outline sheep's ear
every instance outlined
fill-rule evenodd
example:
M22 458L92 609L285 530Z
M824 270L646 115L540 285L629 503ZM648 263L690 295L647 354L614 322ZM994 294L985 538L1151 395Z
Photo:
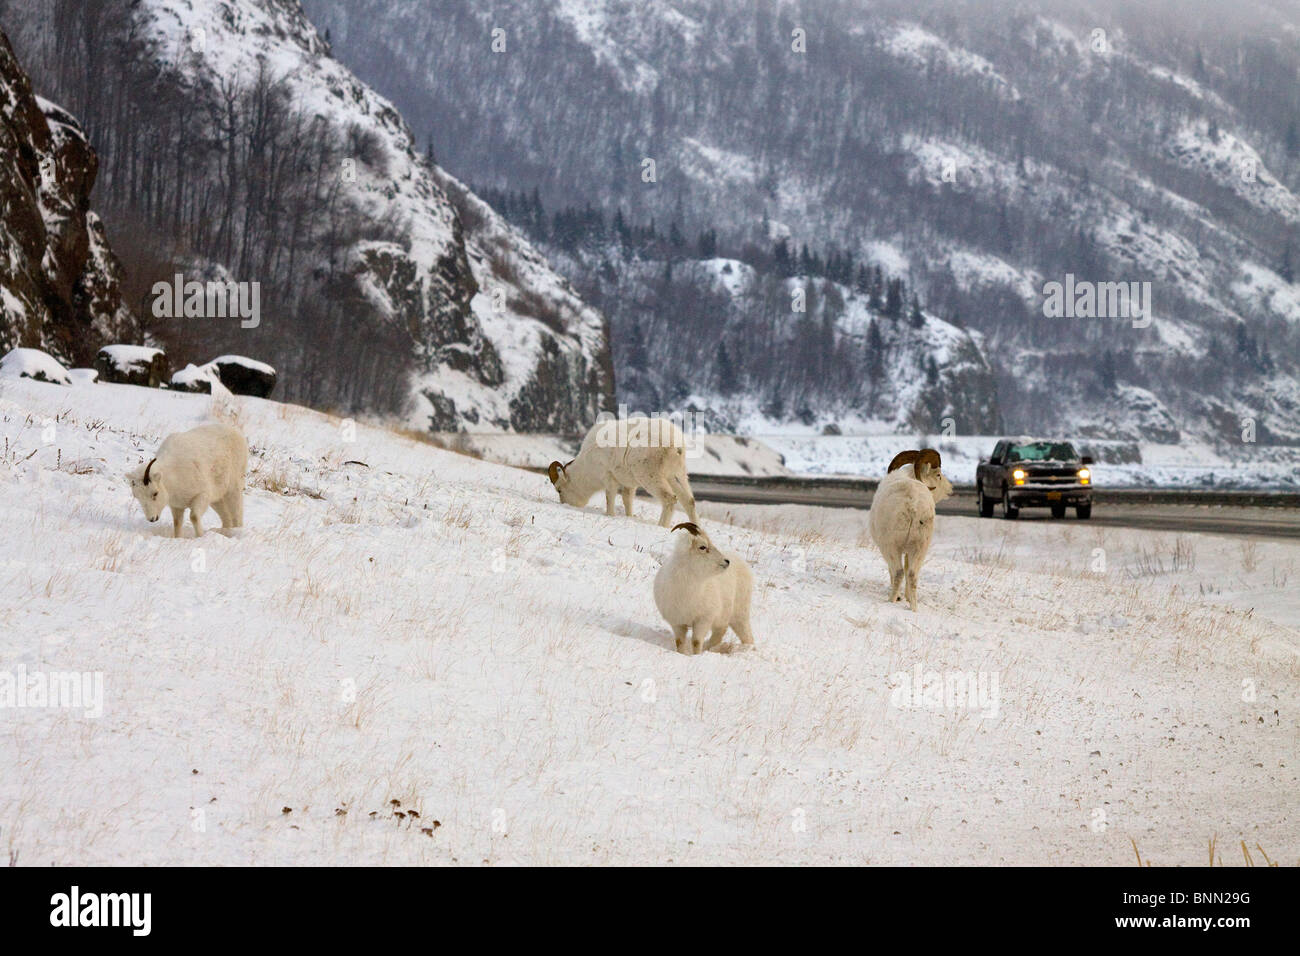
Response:
M892 459L887 469L888 474L907 464L915 464L921 452L913 449L900 452Z
M548 468L548 475L552 484L557 484L561 473L565 466L558 461L552 461Z
M689 522L679 523L671 529L670 534L680 529L685 529L693 536L698 536L702 533L700 529L695 523Z

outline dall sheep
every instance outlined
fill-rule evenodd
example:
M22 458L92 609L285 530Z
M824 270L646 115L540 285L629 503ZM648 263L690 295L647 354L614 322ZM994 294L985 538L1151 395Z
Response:
M644 486L661 505L660 527L669 527L675 506L680 505L692 523L698 520L686 470L684 436L675 424L665 419L629 418L598 422L586 435L576 458L566 464L553 460L548 469L549 477L564 504L583 508L597 491L605 489L606 515L615 515L615 495L621 495L625 514L631 518L636 489Z
M941 457L936 449L904 451L895 457L885 478L878 484L869 512L869 527L872 539L880 550L889 568L891 585L890 602L899 601L906 579L905 596L911 610L917 611L917 579L928 552L935 524L935 504L952 494L952 486L941 470Z
M126 477L149 522L156 522L165 506L171 509L175 537L180 537L185 511L188 507L196 538L203 535L201 518L211 506L221 519L223 530L243 526L243 494L248 455L247 441L239 430L226 424L208 424L168 436L160 446L154 459Z
M752 571L738 554L719 550L695 523L677 524L671 531L684 530L689 533L680 537L675 550L657 573L654 583L655 605L673 630L677 650L682 653L698 654L719 645L729 628L735 631L743 645L753 646L754 640L750 624L750 608L753 585ZM688 627L692 632L688 651L687 634Z

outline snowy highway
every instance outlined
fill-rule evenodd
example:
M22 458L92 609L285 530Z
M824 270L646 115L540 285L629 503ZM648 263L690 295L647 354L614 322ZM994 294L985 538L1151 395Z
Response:
M1116 502L1106 500L1106 492L1100 492L1090 523L1108 527L1300 539L1300 508L1288 506L1196 504L1197 492L1179 493L1187 503ZM872 498L866 482L832 484L821 480L800 481L786 478L775 484L700 477L692 477L692 488L699 500L735 504L791 504L868 509ZM959 487L954 496L938 505L939 514L970 516L976 515L974 490ZM1053 522L1047 509L1025 509L1017 520L1024 522ZM1073 524L1077 520L1071 514L1059 521ZM992 520L1002 521L1000 509Z

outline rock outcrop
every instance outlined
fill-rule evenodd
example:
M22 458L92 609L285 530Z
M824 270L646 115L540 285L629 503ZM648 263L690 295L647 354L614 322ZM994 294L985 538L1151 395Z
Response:
M133 335L135 321L121 298L121 267L109 247L102 223L91 209L90 197L98 169L98 159L77 121L63 109L36 96L5 34L0 33L0 353L18 346L45 350L68 365L90 366L102 344Z

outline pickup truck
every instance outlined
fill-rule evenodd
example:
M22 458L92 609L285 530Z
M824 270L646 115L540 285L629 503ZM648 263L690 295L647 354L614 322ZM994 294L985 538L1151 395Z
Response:
M1071 443L1063 441L1020 439L1005 439L998 442L989 459L978 464L976 476L978 513L982 517L992 517L997 504L1001 503L1004 518L1015 519L1023 507L1049 507L1054 518L1064 518L1067 507L1074 507L1078 519L1090 519L1092 506L1092 458L1079 455Z

